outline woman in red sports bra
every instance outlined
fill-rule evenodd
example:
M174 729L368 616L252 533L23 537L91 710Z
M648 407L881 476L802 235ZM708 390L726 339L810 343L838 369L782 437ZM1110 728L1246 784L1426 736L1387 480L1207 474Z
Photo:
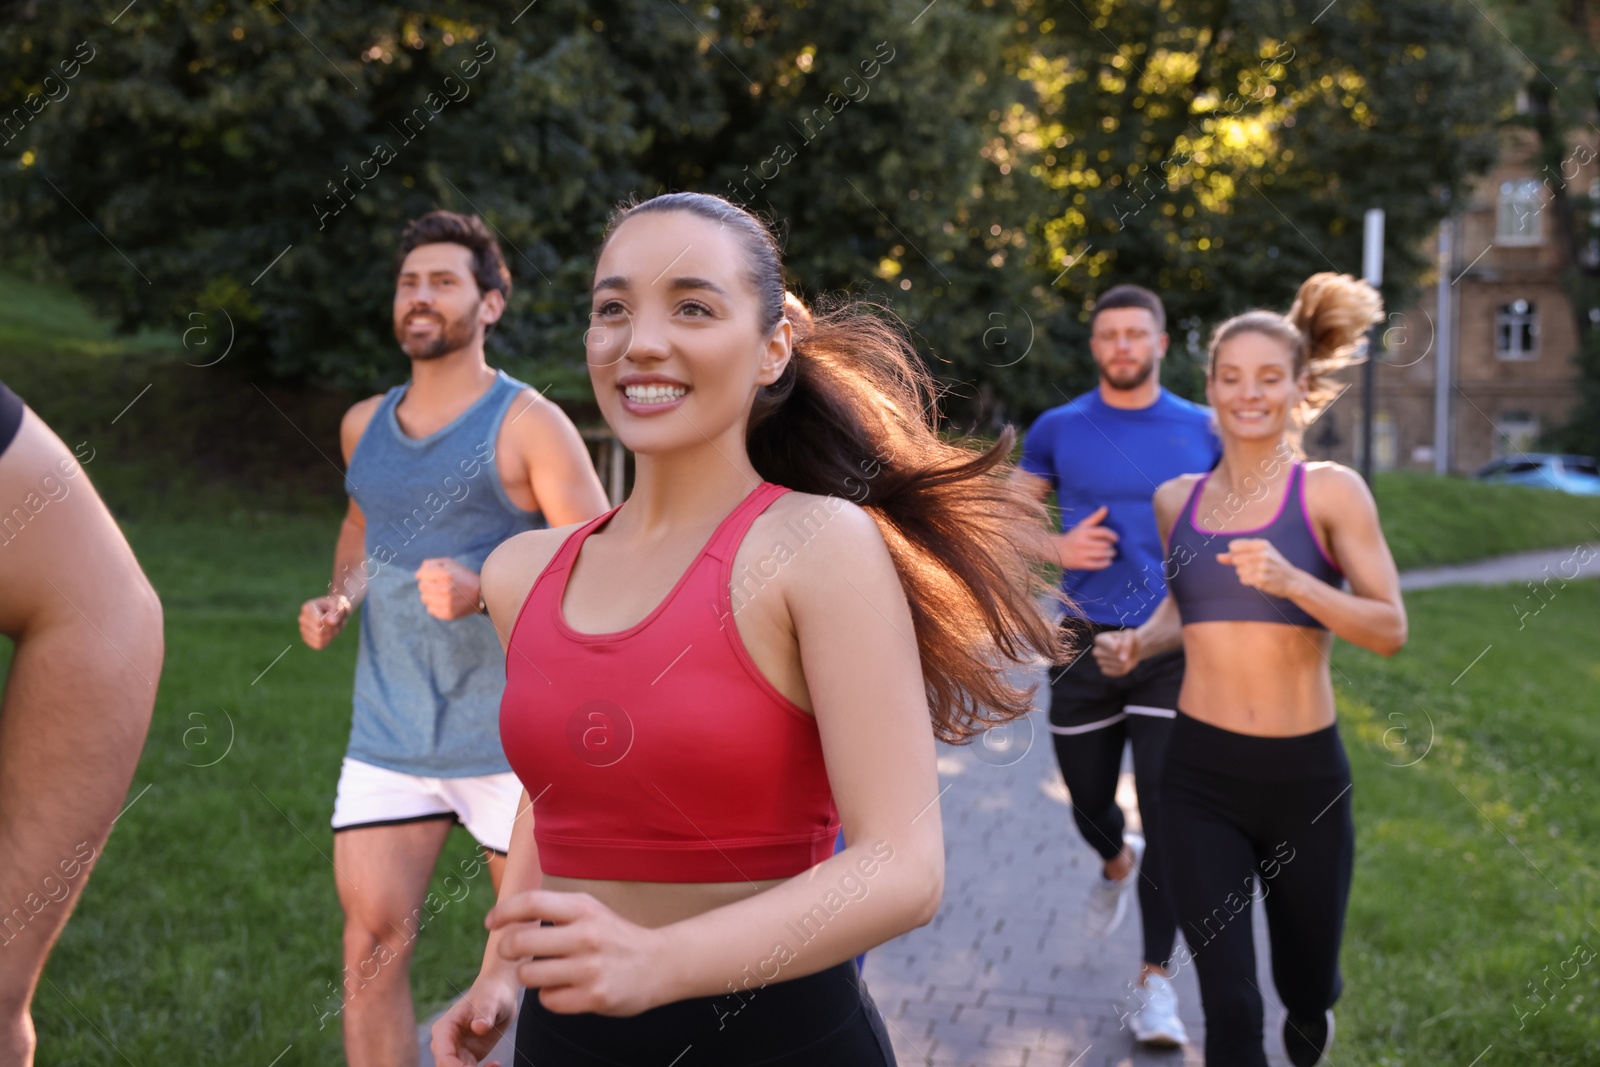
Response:
M935 431L932 381L901 329L853 305L812 316L784 286L776 239L755 217L719 197L671 193L618 212L598 259L585 354L601 412L637 460L635 488L624 505L584 525L514 536L482 566L483 596L508 652L501 739L525 789L480 977L434 1027L434 1054L441 1067L479 1063L517 1015L518 1064L884 1065L895 1062L882 1023L851 958L933 918L941 899L944 862L933 739L958 740L1027 712L1032 694L1008 685L994 663L1063 653L1037 598L1050 595L1017 528L1047 533L1042 506L1008 483L1011 430L987 450L945 441ZM841 823L849 846L831 854Z
M1310 466L1297 460L1299 430L1337 394L1325 376L1346 364L1370 323L1381 320L1380 296L1368 285L1348 276L1322 272L1304 283L1287 315L1254 310L1219 325L1210 343L1207 394L1216 414L1224 456L1208 476L1187 475L1160 485L1153 502L1167 554L1168 597L1141 627L1098 636L1095 655L1105 674L1123 674L1141 657L1183 644L1187 664L1161 778L1162 840L1175 911L1187 945L1177 962L1196 969L1206 1018L1206 1063L1266 1067L1263 1005L1256 972L1251 910L1261 900L1270 933L1273 979L1287 1013L1281 1024L1285 1050L1294 1067L1325 1063L1333 1035L1333 1006L1342 988L1338 957L1355 853L1350 769L1336 724L1329 655L1334 635L1387 657L1406 642L1406 618L1396 572L1369 489L1355 472L1331 462Z

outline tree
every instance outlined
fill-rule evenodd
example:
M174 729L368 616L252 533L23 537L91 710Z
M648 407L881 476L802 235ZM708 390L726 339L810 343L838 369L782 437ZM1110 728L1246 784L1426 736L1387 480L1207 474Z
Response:
M990 263L1006 184L977 151L1002 81L993 77L1007 23L980 5L861 13L805 3L544 0L517 13L483 3L185 3L133 6L110 24L71 5L28 5L0 35L9 68L0 79L0 112L21 114L15 129L1 128L3 230L130 327L225 311L239 332L229 365L245 376L371 388L405 373L387 328L395 240L404 220L436 206L481 213L500 232L516 283L511 308L490 344L500 361L574 399L589 396L580 356L593 252L610 209L619 199L684 188L728 194L786 223L791 275L814 294L843 288L890 302L919 332L936 366L962 374L982 365L963 353L982 350L989 309L1011 306L1032 282L1020 268ZM29 118L28 103L68 90ZM59 65L78 56L70 79Z
M1056 201L1032 229L1066 298L1066 308L1049 323L1059 343L1082 349L1093 293L1116 281L1136 281L1162 292L1180 335L1252 306L1286 309L1300 280L1322 269L1360 273L1361 215L1371 206L1387 212L1385 288L1390 306L1402 307L1425 264L1421 245L1466 182L1495 158L1495 119L1509 107L1513 89L1505 47L1465 0L1341 0L1312 17L1263 0L1131 3L1030 0L1021 4L1027 24L1011 54L1014 67L1038 91L1039 107L1012 105L992 158L1036 176ZM1194 364L1177 367L1193 381Z
M1389 209L1392 295L1423 267L1415 249L1442 212L1440 197L1492 158L1492 121L1511 94L1502 49L1465 0L1342 0L1309 21L1266 1L961 0L848 9L804 1L540 0L518 12L474 0L375 4L175 0L140 3L107 20L70 5L21 4L0 33L0 161L0 233L76 284L129 328L227 312L238 333L226 366L247 377L373 388L405 373L386 326L394 240L403 221L437 205L481 213L502 233L517 288L490 345L499 363L559 396L588 398L579 358L592 253L618 199L683 188L726 193L785 225L791 278L812 295L842 290L884 302L913 326L960 419L988 424L1037 412L1092 381L1083 347L1085 302L1112 277L1142 280L1167 294L1180 344L1204 323L1249 305L1284 306L1296 281L1317 269L1356 268L1360 212L1377 203ZM1193 393L1196 368L1178 358L1168 378Z

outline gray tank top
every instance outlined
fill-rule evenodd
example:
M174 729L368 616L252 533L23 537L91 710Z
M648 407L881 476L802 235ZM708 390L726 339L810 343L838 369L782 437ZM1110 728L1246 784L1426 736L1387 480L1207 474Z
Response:
M392 388L384 397L351 457L344 486L366 517L364 574L369 575L361 622L348 757L387 769L425 777L465 777L510 771L499 739L498 714L504 683L504 656L490 619L481 613L446 621L430 616L421 602L415 571L425 558L448 557L476 573L495 546L516 533L547 526L540 512L518 508L505 493L495 462L496 437L510 403L527 386L501 371L490 389L449 425L419 440L404 435L394 411L410 383Z

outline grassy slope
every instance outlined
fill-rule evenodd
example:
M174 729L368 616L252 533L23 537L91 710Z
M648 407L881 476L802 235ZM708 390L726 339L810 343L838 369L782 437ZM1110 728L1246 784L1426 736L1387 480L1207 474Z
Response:
M326 456L338 458L338 417L356 395L278 388L225 357L215 364L229 341L225 322L204 316L175 323L174 330L119 337L62 288L0 269L0 377L86 459L85 463L105 499L122 519L151 513L202 515L295 511L323 513L338 505L341 492L340 471Z
M1401 569L1462 562L1500 554L1549 547L1567 547L1600 540L1600 497L1580 497L1527 487L1479 483L1470 480L1404 472L1387 472L1377 476L1376 491L1382 526Z

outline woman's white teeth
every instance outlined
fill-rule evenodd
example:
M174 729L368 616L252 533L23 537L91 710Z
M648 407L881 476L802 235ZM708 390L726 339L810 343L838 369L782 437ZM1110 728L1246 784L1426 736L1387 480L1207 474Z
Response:
M624 390L627 398L637 403L663 403L673 401L685 395L687 391L686 387L660 384L627 385Z

